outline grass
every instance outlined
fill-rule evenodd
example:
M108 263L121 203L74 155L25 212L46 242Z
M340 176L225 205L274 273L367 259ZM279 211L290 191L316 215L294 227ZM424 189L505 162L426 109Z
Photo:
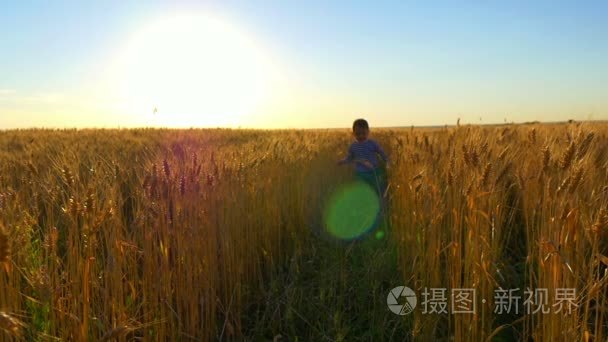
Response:
M0 260L0 340L257 340L294 341L409 340L504 341L604 340L606 336L606 304L608 252L608 125L599 123L572 123L559 125L462 126L433 129L378 129L372 133L394 159L389 175L389 213L379 235L373 233L355 242L342 242L331 239L324 226L324 213L333 196L350 177L350 171L334 166L351 141L348 131L332 130L243 131L239 130L25 130L0 132ZM543 289L576 288L572 314L511 313L498 315L493 304L497 289ZM475 314L423 314L421 293L430 288L475 288L478 305ZM418 306L411 315L396 316L387 309L386 298L391 288L401 285L410 287L418 294ZM548 305L556 304L554 296L548 297Z

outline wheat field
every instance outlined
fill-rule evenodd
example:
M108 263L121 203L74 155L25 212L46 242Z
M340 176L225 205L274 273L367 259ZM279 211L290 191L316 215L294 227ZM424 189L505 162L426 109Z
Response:
M391 156L392 164L388 174L388 212L377 233L354 241L337 241L324 234L322 212L331 194L352 177L349 169L336 166L352 139L348 130L174 130L152 129L114 130L26 130L0 131L0 340L70 341L151 340L202 341L223 340L326 341L380 340L417 341L603 341L607 339L608 249L608 123L568 123L427 128L372 129L372 135ZM547 289L550 294L562 288L576 289L571 312L498 313L493 302L497 289ZM479 301L474 314L422 312L422 293L429 288L474 288ZM387 307L387 293L398 285L408 286L418 294L418 306L410 315L394 315ZM547 306L556 304L550 295Z

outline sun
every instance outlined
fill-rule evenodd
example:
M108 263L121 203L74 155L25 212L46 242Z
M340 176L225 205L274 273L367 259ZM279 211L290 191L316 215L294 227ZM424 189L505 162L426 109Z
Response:
M258 43L226 22L207 15L199 14L180 13L156 19L134 34L120 53L112 69L113 87L118 96L117 102L124 115L135 115L133 122L142 122L147 125L173 127L194 127L239 126L244 117L253 114L258 106L268 98L277 73L271 60Z

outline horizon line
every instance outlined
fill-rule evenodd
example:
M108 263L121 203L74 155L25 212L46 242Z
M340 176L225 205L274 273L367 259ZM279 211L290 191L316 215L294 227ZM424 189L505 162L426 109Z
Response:
M216 126L198 127L194 126L190 127L143 126L107 127L108 126L98 127L39 127L34 126L30 127L0 128L0 132L17 131L40 130L116 130L166 130L274 130L278 131L283 130L323 130L346 129L351 129L351 126L317 127L269 127L265 128L261 127L244 127L240 126L236 127ZM392 129L417 128L437 128L467 126L499 126L512 125L557 124L586 123L598 123L603 124L608 123L608 119L575 120L572 119L564 121L542 121L538 120L515 122L515 121L500 123L473 123L451 124L429 125L410 125L388 126L373 126L372 129Z

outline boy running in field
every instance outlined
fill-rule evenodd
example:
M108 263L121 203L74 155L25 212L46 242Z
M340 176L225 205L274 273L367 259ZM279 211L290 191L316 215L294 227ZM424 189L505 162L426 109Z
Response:
M363 119L358 119L354 121L352 129L355 140L350 146L346 157L338 162L339 165L346 164L355 163L355 170L357 178L365 182L377 191L380 197L383 197L386 190L386 176L384 171L379 166L379 155L383 160L387 169L389 164L389 159L384 151L377 142L368 138L369 134L369 125L367 121Z

